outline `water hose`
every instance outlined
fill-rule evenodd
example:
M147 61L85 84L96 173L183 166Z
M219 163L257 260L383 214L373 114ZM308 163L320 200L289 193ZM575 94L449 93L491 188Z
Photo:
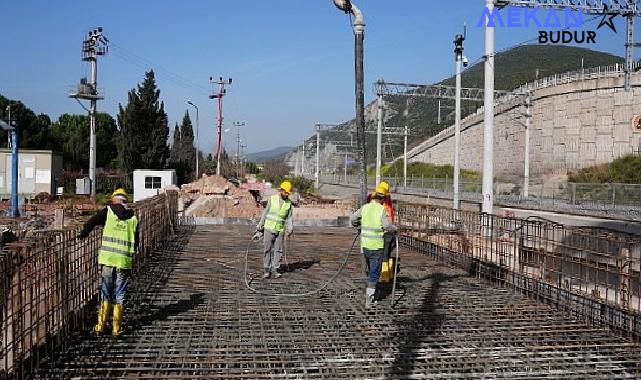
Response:
M247 274L248 272L248 263L249 253L253 240L250 240L247 246L245 257L244 279L246 288L256 294L268 296L287 297L291 297L295 298L300 297L304 297L316 294L322 291L334 281L342 271L346 265L357 242L360 232L355 237L350 248L347 252L344 259L339 268L332 276L332 277L321 286L314 290L302 293L274 293L261 291L254 288L249 283Z
M396 256L394 264L394 270L393 281L391 297L391 305L389 306L393 307L395 298L396 283L397 279L399 258L399 247L398 236L396 233L395 237L396 247Z

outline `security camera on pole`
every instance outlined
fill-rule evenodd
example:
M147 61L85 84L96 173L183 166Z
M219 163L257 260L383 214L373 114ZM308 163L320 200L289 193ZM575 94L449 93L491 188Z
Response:
M216 174L219 175L221 174L221 154L222 134L223 112L222 100L225 94L226 94L225 85L231 85L232 81L232 77L225 81L221 76L216 82L211 76L210 79L210 83L214 84L218 84L218 93L215 93L209 96L210 99L218 99L218 107L217 130L217 147L216 151L217 161Z
M97 28L88 32L87 38L83 41L82 54L82 60L90 62L91 68L91 80L88 84L85 78L81 79L80 84L67 96L77 100L82 99L91 101L91 107L89 111L90 117L90 151L89 176L91 184L91 189L90 191L92 199L95 200L96 190L96 179L95 175L96 167L96 115L97 101L105 98L99 94L97 86L97 60L98 56L107 54L109 41L102 33L102 27Z
M455 110L455 140L454 163L453 188L453 209L458 210L460 206L459 198L460 184L459 186L460 174L460 145L461 133L460 129L461 123L461 65L463 64L467 67L467 59L464 59L463 54L463 43L465 39L465 30L463 35L457 34L454 40L455 50L454 48L456 65L456 87Z

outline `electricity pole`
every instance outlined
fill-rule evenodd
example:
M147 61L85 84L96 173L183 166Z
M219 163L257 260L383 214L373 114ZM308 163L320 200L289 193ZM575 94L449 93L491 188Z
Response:
M237 127L237 133L236 140L237 144L236 155L236 163L238 171L239 173L240 171L240 147L241 143L240 134L240 127L244 127L245 126L245 122L234 122L233 125Z
M524 177L523 196L526 200L529 196L529 168L530 136L531 114L532 116L531 110L532 104L531 93L528 92L526 99L526 114L525 137L525 146L524 169Z
M453 188L453 208L457 211L459 208L459 191L460 187L459 183L460 177L460 165L461 123L461 74L463 58L463 42L465 39L465 35L457 34L454 41L455 49L454 48L456 65L456 88L455 111L455 138L454 161Z
M365 204L367 196L367 172L365 128L364 111L364 89L363 48L365 25L363 15L359 8L354 5L350 0L333 0L335 6L340 10L346 13L350 13L354 16L353 29L355 40L355 89L357 144L357 148L360 153L359 162L360 160L360 204Z
M376 157L376 170L375 185L378 185L381 181L381 165L382 155L381 151L382 143L383 112L383 98L382 83L384 83L382 78L378 81L377 92L377 105L378 109L377 116L377 134Z
M188 99L187 103L196 109L196 179L199 179L199 156L200 152L199 147L199 111L198 107L189 100Z
M404 153L403 158L404 156L403 169L404 185L404 189L408 188L407 187L407 157L408 131L408 127L409 126L405 125L404 130Z
M105 98L98 93L97 84L97 62L98 56L107 54L109 41L102 33L102 27L89 31L87 37L83 42L82 51L82 60L90 62L91 70L91 81L87 83L86 78L82 78L75 91L72 91L68 96L77 100L81 99L90 100L91 104L89 112L90 116L90 143L89 176L91 184L91 196L95 201L96 189L96 179L95 175L96 167L96 123L97 101Z
M318 123L316 126L316 161L315 182L315 188L319 190L320 182L320 126Z
M489 16L485 21L485 60L484 69L485 73L484 106L484 138L482 184L482 192L483 196L482 209L483 213L491 214L493 211L493 145L494 109L494 27L489 25L490 21ZM486 0L486 6L489 12L492 12L494 8L494 0Z
M305 149L305 145L306 143L304 139L302 146L302 156L301 169L302 175L304 178L305 174L305 154L306 156Z
M232 81L232 77L225 81L221 76L217 81L213 81L213 77L210 77L210 83L214 84L218 84L218 93L215 93L209 96L210 99L218 99L218 107L217 130L217 147L216 151L217 161L216 174L221 176L221 161L220 163L221 155L222 132L223 112L223 106L222 100L226 93L225 85L231 85Z

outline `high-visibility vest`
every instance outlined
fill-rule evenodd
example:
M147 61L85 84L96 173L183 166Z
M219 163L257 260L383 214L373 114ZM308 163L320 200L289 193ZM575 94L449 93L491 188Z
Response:
M120 220L110 207L108 207L107 218L103 231L102 242L99 252L98 262L102 265L110 266L121 269L132 269L133 259L135 251L134 245L135 239L135 233L138 223L136 215L127 220Z
M384 234L382 222L382 216L385 210L384 206L378 203L375 202L369 203L363 206L361 213L361 247L366 249L375 250L384 248L384 240L383 236Z
M279 208L279 200L281 199L279 194L273 194L270 199L270 207L266 216L266 220L264 226L264 228L274 232L284 232L285 221L289 213L291 206L291 202L289 199L285 199Z

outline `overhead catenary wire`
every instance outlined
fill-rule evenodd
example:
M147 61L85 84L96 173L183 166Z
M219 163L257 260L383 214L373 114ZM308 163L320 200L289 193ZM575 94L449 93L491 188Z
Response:
M153 69L160 76L180 87L196 91L209 96L209 89L190 80L183 76L161 66L145 58L140 56L117 44L112 41L110 45L111 48L110 53L119 58L127 62L144 69Z

